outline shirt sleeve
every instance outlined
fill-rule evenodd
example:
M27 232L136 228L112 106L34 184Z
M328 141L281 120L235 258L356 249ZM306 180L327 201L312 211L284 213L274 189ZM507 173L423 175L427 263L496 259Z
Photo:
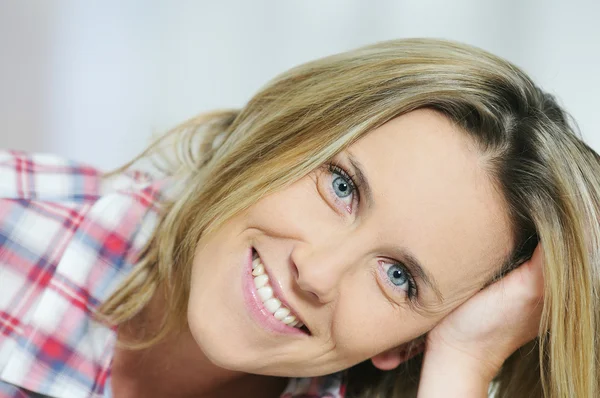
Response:
M13 199L55 201L72 201L76 202L95 201L100 194L102 173L91 166L48 154L30 154L25 152L0 150L0 198Z

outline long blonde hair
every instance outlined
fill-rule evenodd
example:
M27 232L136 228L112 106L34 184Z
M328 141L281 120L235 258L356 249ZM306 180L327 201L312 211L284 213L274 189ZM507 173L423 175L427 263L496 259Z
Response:
M514 250L503 266L499 276L526 260L540 241L544 247L545 302L540 337L510 358L496 379L498 397L599 397L599 280L600 228L597 221L600 201L600 162L598 156L578 138L567 116L552 97L542 91L517 67L480 49L456 43L429 39L415 39L384 42L303 64L277 77L256 94L243 109L209 113L188 121L166 136L174 137L179 156L164 172L183 183L182 193L165 205L164 216L129 279L102 305L101 314L117 325L139 313L161 286L168 307L159 332L138 346L151 346L171 332L185 325L191 265L197 241L229 218L252 205L262 197L296 181L375 128L400 115L422 107L439 110L462 128L486 155L488 171L507 201L513 229ZM395 370L381 374L374 371L350 372L353 391L362 396L415 396L420 357ZM121 170L164 149L162 138Z

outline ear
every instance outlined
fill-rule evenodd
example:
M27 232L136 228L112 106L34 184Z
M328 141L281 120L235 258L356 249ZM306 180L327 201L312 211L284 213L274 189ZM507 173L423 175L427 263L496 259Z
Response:
M424 343L416 344L413 342L409 342L381 353L371 358L373 365L380 370L392 370L402 363L423 352L424 347Z

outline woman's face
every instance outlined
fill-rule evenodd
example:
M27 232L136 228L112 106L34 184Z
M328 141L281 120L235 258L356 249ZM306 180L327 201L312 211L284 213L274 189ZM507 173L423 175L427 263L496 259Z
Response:
M200 240L194 259L188 317L191 333L205 354L220 367L251 373L287 376L309 376L331 373L386 352L429 331L446 315L482 287L500 266L511 249L511 236L503 200L486 173L486 160L465 135L443 116L431 110L419 110L396 118L370 133L334 158L333 164L324 166L277 193L266 196L246 211L227 222L221 229ZM285 326L293 314L305 324L304 328ZM252 258L261 263L252 276Z

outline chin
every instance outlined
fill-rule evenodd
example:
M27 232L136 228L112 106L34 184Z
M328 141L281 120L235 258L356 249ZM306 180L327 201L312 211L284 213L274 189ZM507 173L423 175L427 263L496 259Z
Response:
M239 336L240 332L232 332L231 328L220 327L213 322L206 322L206 318L199 316L188 316L188 322L191 334L193 338L202 352L211 363L221 368L236 371L242 371L244 367L244 344L235 335ZM227 329L227 333L222 332Z
M285 377L302 377L315 376L314 372L310 372L311 367L301 365L295 360L290 362L291 355L269 351L268 347L260 348L262 345L244 338L244 333L238 328L233 328L222 324L208 323L205 318L191 315L188 319L190 331L199 348L209 361L220 368L232 371L270 376ZM247 331L245 337L249 337Z

